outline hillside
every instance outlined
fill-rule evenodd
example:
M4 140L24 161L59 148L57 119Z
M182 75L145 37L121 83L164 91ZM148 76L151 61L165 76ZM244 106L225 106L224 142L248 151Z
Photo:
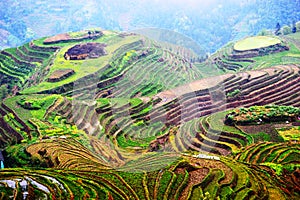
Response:
M228 44L207 59L200 57L188 48L151 39L139 34L95 29L90 29L77 32L71 32L37 39L16 48L6 49L0 52L0 82L1 86L0 125L0 160L5 165L0 171L0 199L182 199L300 199L299 175L300 171L300 93L300 57L299 32L283 36L253 36Z

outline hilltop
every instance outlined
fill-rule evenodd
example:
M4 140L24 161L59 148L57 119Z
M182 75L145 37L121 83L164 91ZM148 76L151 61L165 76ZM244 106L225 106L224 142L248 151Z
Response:
M139 34L94 29L73 32L37 39L16 48L6 49L0 52L0 77L2 102L0 108L0 147L3 151L4 168L0 172L0 198L95 199L252 199L256 198L271 199L298 199L300 195L299 175L300 163L299 144L300 97L299 93L300 79L300 59L299 32L283 36L252 36L236 42L231 42L209 57L201 57L188 48L153 40Z

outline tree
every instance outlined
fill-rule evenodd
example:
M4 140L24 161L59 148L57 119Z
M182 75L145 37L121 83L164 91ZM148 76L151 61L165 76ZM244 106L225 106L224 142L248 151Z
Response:
M276 24L275 35L279 35L280 33L280 31L281 27L279 23Z
M292 29L292 33L296 33L297 31L296 26L293 26Z
M296 25L294 21L292 27L292 33L296 33L297 31Z

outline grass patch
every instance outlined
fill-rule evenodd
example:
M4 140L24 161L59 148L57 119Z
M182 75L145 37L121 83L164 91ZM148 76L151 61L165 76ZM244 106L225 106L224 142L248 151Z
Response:
M300 52L298 48L292 43L289 43L289 47L290 47L289 51L283 51L278 53L262 56L252 58L255 62L255 63L252 68L253 69L260 69L269 67L281 64L295 64L300 63L300 59L297 59L300 54Z
M271 136L269 134L262 132L256 134L252 134L252 138L253 137L255 142L262 141L271 141Z
M240 51L244 51L256 49L262 48L274 45L281 43L282 42L278 39L273 37L263 36L257 36L253 37L249 37L243 40L237 42L234 46L234 50Z
M120 135L122 136L118 136L117 139L118 144L121 148L132 147L140 147L145 148L149 146L150 142L154 140L156 137L154 136L150 137L146 137L139 141L135 141L128 139L125 138L124 135Z
M293 39L300 41L300 32L295 32L297 33L289 34L285 37Z
M282 164L278 164L267 162L263 163L262 165L268 166L276 172L276 174L280 176L281 174L282 176L283 170L288 170L286 171L292 172L297 168L299 168L300 166L299 164L288 164L284 165Z
M130 103L132 107L136 107L140 105L140 103L141 105L143 101L141 99L137 98L133 98L129 100Z
M288 128L283 128L278 130L279 135L285 140L283 141L291 141L289 140L296 141L300 141L300 126L296 127Z
M43 117L46 111L55 101L56 100L62 96L58 95L34 95L26 96L28 95L24 95L20 96L15 96L11 98L6 99L4 103L9 107L14 110L19 117L26 122L28 119L35 117L33 118L43 119ZM26 102L32 102L33 104L35 109L33 109L27 110L29 109L21 105L25 103Z

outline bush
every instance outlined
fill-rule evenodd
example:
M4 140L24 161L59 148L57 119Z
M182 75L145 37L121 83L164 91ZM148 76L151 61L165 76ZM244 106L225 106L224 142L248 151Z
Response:
M0 88L0 99L2 100L7 97L8 93L7 85L2 85Z
M269 105L265 106L252 106L249 108L241 108L232 112L231 114L226 117L227 122L234 123L251 123L260 121L260 123L263 119L265 122L276 122L289 120L295 121L300 114L300 109L292 106L284 106ZM233 120L232 118L233 115Z
M281 30L281 32L284 36L285 35L292 33L291 27L290 27L286 25L287 26L283 26Z
M241 92L239 89L237 89L232 92L230 92L226 95L229 97L233 97L237 95Z
M45 102L44 101L44 100L37 99L33 99L27 100L25 98L21 98L23 99L20 99L17 103L21 106L26 109L34 110L38 110L41 109Z
M140 121L139 121L133 124L133 126L137 127L138 126L144 126L145 124L143 120L142 120Z

